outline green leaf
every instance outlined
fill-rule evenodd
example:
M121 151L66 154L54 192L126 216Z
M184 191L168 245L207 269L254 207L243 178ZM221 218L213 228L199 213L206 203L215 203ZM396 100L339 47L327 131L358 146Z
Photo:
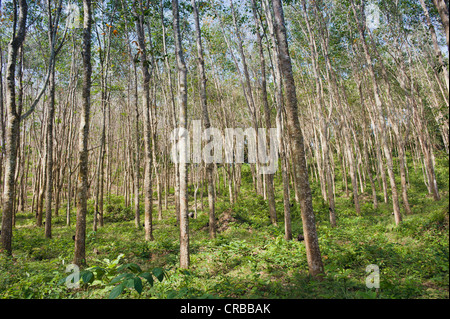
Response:
M106 272L107 271L103 268L98 266L96 266L86 269L87 270L93 272L97 278L97 279L101 279Z
M142 270L139 266L139 265L133 263L130 263L123 265L117 268L119 269L116 270L121 271L125 269L128 269L132 271L133 273L137 273L142 272Z
M127 268L131 270L132 272L137 273L142 272L142 270L139 265L133 263L129 263L131 264L128 264Z
M153 281L153 277L149 272L145 272L138 275L140 276L145 279L146 279L148 283L152 286L153 286L154 280Z
M115 284L119 282L123 279L125 278L129 278L129 277L134 275L127 273L124 274L121 274L116 277L115 278L111 280L110 284Z
M142 293L143 288L141 279L139 277L135 277L134 280L134 287L136 291L140 294Z
M85 284L92 282L94 278L94 274L90 271L84 271L81 276L81 279L82 277L84 283L87 283Z
M114 299L118 297L123 291L125 287L125 285L126 284L122 283L120 284L111 290L109 297L109 299Z
M133 288L134 286L134 278L136 277L132 278L131 278L125 281L124 280L125 287L129 288Z
M154 268L153 271L152 271L156 278L157 278L161 283L164 278L164 271L163 269L158 267L159 268Z

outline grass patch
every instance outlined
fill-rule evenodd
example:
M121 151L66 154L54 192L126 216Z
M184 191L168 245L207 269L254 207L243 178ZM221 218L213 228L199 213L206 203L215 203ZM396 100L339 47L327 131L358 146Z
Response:
M158 221L154 212L154 241L145 243L143 227L136 229L133 221L134 211L124 205L123 197L111 196L106 201L105 225L95 232L91 230L93 214L89 213L86 243L88 267L105 267L106 260L112 261L122 254L119 266L134 262L144 271L157 267L165 270L165 279L152 285L143 285L141 295L132 289L125 290L118 298L401 298L449 298L449 271L448 190L441 191L442 201L434 202L431 197L423 194L423 186L414 179L409 192L414 214L405 216L402 225L395 226L390 203L380 202L378 208L374 209L368 192L361 203L361 216L354 212L351 198L346 197L344 192L338 192L336 199L338 227L330 228L327 206L318 196L313 197L320 246L327 277L322 281L314 281L308 274L304 242L284 241L284 235L281 179L276 179L276 193L278 226L271 225L266 200L255 195L251 184L243 185L237 204L230 206L226 192L220 195L216 204L218 221L226 213L232 217L213 240L209 239L207 212L199 210L198 219L190 219L191 267L188 271L178 270L179 250L179 232L173 210L163 211L164 220ZM69 289L61 282L67 275L66 268L73 258L73 242L74 226L65 227L65 216L55 217L52 240L44 239L44 229L35 227L32 214L17 214L13 238L13 256L0 255L0 298L107 298L114 288L106 284L84 285L77 289ZM372 264L379 265L381 288L376 292L365 287L366 267ZM292 207L292 224L294 235L303 232L299 208L295 203ZM439 174L448 176L448 168L438 170ZM420 178L410 171L410 179ZM317 192L319 186L313 183L312 188ZM244 171L244 179L250 179Z

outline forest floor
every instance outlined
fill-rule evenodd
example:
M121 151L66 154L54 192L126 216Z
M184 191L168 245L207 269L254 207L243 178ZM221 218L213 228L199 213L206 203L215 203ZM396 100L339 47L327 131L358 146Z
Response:
M163 220L158 220L154 212L154 242L144 242L144 228L135 229L132 210L124 205L122 197L109 196L106 202L105 226L92 232L92 214L88 217L87 242L87 262L90 272L83 272L80 288L67 288L65 284L66 268L73 258L73 236L75 232L75 210L72 215L72 226L65 226L64 206L53 222L53 239L44 239L44 229L35 227L32 213L18 213L13 240L13 257L8 257L0 253L0 298L108 298L119 280L111 280L124 272L121 278L133 278L133 273L148 277L145 271L153 272L154 281L152 286L142 279L142 289L128 284L118 298L425 298L449 298L449 209L448 162L440 162L437 172L442 199L434 203L421 179L421 172L410 170L410 202L413 214L405 217L401 226L395 226L391 203L385 203L379 193L379 207L375 210L370 200L371 189L367 188L362 196L362 212L359 217L354 211L351 198L346 196L337 175L336 192L337 228L330 228L327 207L320 198L320 191L316 184L312 184L319 239L326 275L323 281L312 280L308 274L304 242L283 240L284 231L281 181L276 177L278 227L269 223L267 203L260 197L254 195L250 172L243 171L242 190L238 201L233 207L229 204L226 193L219 196L216 205L219 231L216 239L210 240L208 236L208 212L199 210L198 219L190 219L190 240L191 266L188 272L178 269L179 247L178 232L172 206L163 211ZM378 265L380 272L380 287L377 291L366 287L367 269L368 265ZM295 236L302 232L299 207L295 204L292 208L292 228ZM231 220L224 222L224 216L231 213Z

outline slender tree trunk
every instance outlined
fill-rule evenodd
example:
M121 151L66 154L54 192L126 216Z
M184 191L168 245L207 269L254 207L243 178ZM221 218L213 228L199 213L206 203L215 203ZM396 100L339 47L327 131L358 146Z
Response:
M272 50L272 61L273 65L272 69L275 82L275 99L277 107L276 126L277 128L278 142L280 149L281 167L281 171L283 183L283 200L284 212L285 234L285 240L292 240L292 231L291 222L290 203L289 180L288 161L286 151L286 145L284 137L283 112L284 107L283 102L283 97L282 78L280 69L278 48L276 44L276 39L273 21L273 17L268 0L263 0L262 4L267 18L268 29L270 33L270 38L273 49Z
M136 22L136 27L138 38L139 46L141 53L141 68L143 75L143 97L144 131L144 159L145 163L144 186L145 219L144 225L145 227L145 240L152 241L153 239L152 210L153 193L152 188L152 156L151 133L150 94L150 82L151 76L149 66L149 61L147 57L147 52L145 44L144 17L141 13ZM143 12L142 2L140 2L140 11Z
M207 95L206 86L207 82L205 68L203 53L203 49L199 16L196 0L191 0L193 8L196 31L198 64L200 80L200 94L202 109L203 121L205 129L209 129L211 127L207 102ZM214 163L206 163L206 173L208 197L209 211L209 235L211 239L216 238L215 206L214 182L213 177Z
M52 212L53 190L54 183L53 182L53 138L53 126L55 115L55 64L54 62L50 65L49 90L49 97L47 121L45 150L46 162L46 205L45 238L52 238ZM56 14L54 18L52 15L51 1L49 0L47 10L48 8L49 30L48 32L49 36L49 46L53 48L55 47L56 39L56 32L59 22L60 13L62 9L62 1L60 1L58 6L56 9Z
M182 146L180 151L179 172L179 181L180 187L179 191L180 211L180 268L189 268L190 261L189 248L189 228L188 205L188 174L187 159L185 156L187 141L189 137L179 135ZM180 32L179 17L179 7L178 0L172 0L173 24L175 43L175 48L178 72L178 95L179 115L180 129L187 129L187 69L185 64Z
M292 148L292 161L295 168L295 173L296 187L298 188L302 217L306 251L310 275L316 278L321 278L324 274L324 270L319 245L315 222L315 218L312 203L312 196L309 181L304 148L303 136L298 117L298 111L296 89L292 69L291 59L289 53L284 16L281 0L272 0L275 20L275 29L278 41L278 45L280 50L279 55L281 70L284 82L286 99L286 108L288 133Z
M15 82L16 64L19 50L25 40L27 12L28 7L26 0L19 0L19 11L18 18L14 14L14 25L17 26L17 31L8 45L8 57L6 73L6 103L8 115L6 130L6 146L5 151L6 163L4 176L5 176L3 199L1 238L1 244L3 248L8 254L12 254L12 234L13 218L14 196L14 182L16 166L16 157L18 142L20 119L20 115L17 111L16 105ZM15 14L17 9L14 8Z
M16 166L14 178L14 185L15 185L13 193L14 202L13 209L13 227L15 227L15 219L20 200L21 194L21 186L19 183L19 177L21 174L21 164L23 160L23 152L25 141L25 134L20 135L20 126L17 137L17 145L15 157L16 157ZM24 63L23 56L24 53L23 48L23 43L19 51L19 56L17 78L18 85L17 104L17 112L20 118L23 108L23 97L24 93L23 78L23 61ZM23 140L20 139L23 138Z
M1 131L0 140L2 147L0 151L0 207L4 206L3 205L3 187L4 183L3 166L3 160L5 152L5 146L4 148L6 138L5 137L5 133L4 108L3 82L3 51L0 46L0 127Z
M75 239L75 250L73 263L79 266L87 263L86 262L85 248L86 228L87 202L88 192L88 143L89 133L90 101L91 77L92 70L91 65L91 27L92 21L91 4L91 0L83 0L84 16L82 57L83 55L83 77L82 100L81 120L79 130L79 143L78 166L77 208L76 230Z
M102 151L100 146L100 149L98 155L97 166L96 171L94 175L95 181L95 190L94 207L93 226L93 232L97 231L98 227L98 218L99 204L100 184L100 171Z
M99 189L98 200L98 210L95 211L98 213L98 219L100 227L102 227L104 223L104 213L103 209L104 195L104 172L105 168L104 161L106 154L106 105L107 101L105 101L102 108L102 131L101 135L100 160L98 176L99 186L98 184Z
M44 201L45 197L46 181L46 162L47 160L46 155L44 152L44 156L41 160L39 169L40 171L39 190L37 198L37 213L36 226L38 227L42 227L43 211ZM44 130L44 139L46 135L46 127Z
M140 175L140 142L139 119L139 109L138 104L136 98L135 105L135 160L135 168L134 191L134 203L135 219L136 223L139 215L140 217L139 200ZM145 227L145 221L144 224Z
M66 226L70 226L71 222L70 220L71 202L71 181L71 177L72 173L69 167L68 178L68 186L67 188L68 192L67 197L67 202L66 221Z
M94 223L95 231L97 228L97 219L99 225L103 227L103 208L104 186L104 177L106 149L106 109L109 102L108 87L108 76L111 58L110 60L111 37L112 31L109 27L107 41L107 45L104 37L104 46L100 53L101 77L101 101L100 105L101 109L101 131L99 157L98 170L96 176L97 178L95 200ZM101 43L101 39L97 32L97 34L99 43Z
M368 123L364 122L363 131L363 150L364 158L366 162L367 175L368 175L372 190L373 209L377 209L378 207L378 203L376 189L372 174L372 171L369 156L367 143L367 124ZM362 90L362 86L360 81L358 81L357 84L358 89L360 97L361 106L363 111L364 116L363 114L364 121L366 121L366 109L365 102Z
M161 17L163 45L163 50L165 66L167 70L167 74L169 85L170 99L171 103L172 123L173 129L177 129L177 119L176 112L175 99L172 81L172 76L169 61L166 42L166 29L164 23L164 9L163 0L161 0ZM180 185L179 176L179 167L178 163L174 163L174 192L175 212L178 225L180 222L180 214L179 189Z
M55 71L53 65L51 73L49 87L49 102L48 107L46 143L45 142L46 160L46 170L46 182L45 209L46 214L45 223L45 238L52 238L51 228L52 216L53 183L53 127L55 112Z
M264 114L265 124L267 132L271 129L271 112L268 101L267 91L266 68L266 63L264 55L264 50L261 37L260 30L263 27L260 25L260 21L257 15L257 9L255 0L252 0L252 7L254 18L255 23L257 40L259 52L261 79L260 88L261 86L261 96L262 102L264 109ZM274 174L266 174L265 177L270 219L272 224L276 226L277 224L276 205L275 201L274 184ZM266 138L267 150L269 150L270 144L270 139L269 134L266 134Z

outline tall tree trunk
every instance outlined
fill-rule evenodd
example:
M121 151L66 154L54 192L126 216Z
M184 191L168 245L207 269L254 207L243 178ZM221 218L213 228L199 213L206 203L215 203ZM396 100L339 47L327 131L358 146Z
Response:
M185 158L186 147L189 137L184 135L179 134L182 147L181 146L179 165L179 176L180 226L180 268L189 268L190 261L189 248L189 228L188 205L188 194L187 190L188 182L188 175L187 158ZM179 117L179 125L180 129L187 129L187 69L185 64L180 32L179 15L179 7L178 0L172 0L173 24L175 43L175 48L178 73L178 95Z
M104 197L104 172L105 168L104 162L106 154L106 105L107 101L104 101L102 108L102 122L101 143L99 161L100 161L99 165L98 178L98 191L99 193L97 197L98 206L95 213L98 214L98 221L101 228L104 223L103 199Z
M99 54L100 66L100 77L101 99L100 103L101 111L101 122L100 145L98 160L98 165L96 177L95 206L94 217L94 232L97 228L97 221L100 226L103 226L103 206L104 184L104 164L106 152L106 109L109 102L108 87L108 76L110 64L110 55L112 28L109 28L107 35L107 40L103 36L103 48L101 48L101 38L96 28L98 41L100 45L101 50ZM106 36L106 32L102 34Z
M300 202L306 251L310 275L316 278L321 278L324 274L324 270L319 245L315 222L315 218L312 203L312 196L309 181L305 155L303 137L298 116L298 111L296 89L293 74L287 39L283 10L281 0L272 0L275 22L275 29L278 41L278 45L280 50L279 55L281 70L284 82L286 98L286 108L288 132L292 150L292 163L295 169L295 179L298 190Z
M87 263L86 262L85 248L86 226L87 205L88 187L88 146L89 130L90 108L90 100L91 78L92 69L91 64L91 27L92 21L91 0L83 0L84 16L82 58L83 56L83 77L82 100L82 105L79 133L78 176L77 195L77 211L74 258L73 263L79 266Z
M270 38L272 46L272 61L273 65L272 69L275 82L275 99L277 107L276 123L281 163L281 169L283 184L283 200L284 212L285 234L285 240L292 240L292 234L290 206L289 178L288 165L288 160L286 152L286 145L284 137L283 108L284 110L283 101L283 96L282 77L280 69L279 49L276 43L276 38L273 21L273 17L268 0L263 0L262 4L267 18L268 29L270 33Z
M26 0L19 0L19 13L17 18L16 0L14 3L14 29L17 31L8 45L8 57L6 73L6 103L8 115L6 130L6 145L5 154L6 160L5 171L4 194L2 217L1 244L9 255L12 251L12 234L13 218L14 196L14 184L16 165L16 157L18 142L20 119L20 115L17 111L16 105L15 82L15 76L16 64L19 50L25 40L27 12L28 7Z
M20 126L17 137L17 145L15 157L17 158L16 162L16 166L14 178L14 185L15 185L13 193L14 202L13 209L13 227L15 227L15 217L17 212L18 204L17 202L20 201L21 191L21 187L19 184L19 176L22 170L21 168L21 164L23 160L23 153L20 151L24 149L25 139L21 142ZM23 109L23 94L24 90L23 81L23 61L24 63L23 56L24 52L22 43L19 52L19 57L17 77L18 86L17 105L17 112L20 117ZM23 138L25 137L25 134L22 134Z
M176 112L175 99L172 81L172 74L168 56L166 41L166 29L164 23L164 9L163 0L161 0L161 21L162 29L163 51L164 59L169 85L170 99L171 103L172 123L173 129L177 129L177 119ZM179 176L179 167L178 163L174 163L174 192L175 212L178 225L180 221L180 216L179 189L180 185Z
M135 161L135 165L134 175L135 173L134 182L134 203L135 219L136 227L138 228L140 224L139 218L140 214L139 203L139 199L140 177L140 142L139 119L139 111L137 91L137 82L136 85L135 112ZM145 221L144 224L145 227Z
M46 175L46 186L45 193L46 191L45 199L46 197L45 206L46 217L45 220L45 238L52 238L51 230L52 214L53 185L53 127L55 112L55 71L53 66L52 68L49 86L49 100L48 107L46 143L45 142Z
M45 238L52 238L51 228L52 222L52 211L53 189L54 184L53 179L53 126L55 114L55 63L53 62L50 66L49 89L49 96L47 120L45 151L46 161L45 165L46 165L46 205ZM52 15L51 1L49 0L47 8L49 23L48 37L49 35L49 45L51 48L55 48L57 30L58 28L60 15L62 8L62 1L59 1L58 5L55 9L56 13L54 17Z
M198 64L200 80L200 93L202 109L203 121L205 129L209 129L211 127L207 102L207 94L206 87L207 81L205 69L205 64L203 54L203 49L199 16L196 0L191 0L193 8L196 31ZM206 163L206 173L208 197L209 211L209 235L211 239L216 237L215 205L214 182L213 177L214 163Z
M136 25L139 46L141 53L141 68L143 75L143 89L144 91L142 97L143 103L144 125L144 158L145 164L144 187L145 219L144 223L145 229L145 240L149 241L153 240L152 209L153 203L152 195L153 197L152 185L152 155L151 134L150 93L150 82L151 76L149 66L149 61L147 57L147 52L145 44L144 18L143 14L139 14L137 18ZM143 12L142 1L140 1L140 11Z
M256 4L255 0L252 0L252 9L255 23L257 40L259 52L261 79L260 88L261 86L261 96L262 102L264 109L264 116L265 124L267 132L269 132L271 125L271 112L268 101L267 89L266 70L266 64L264 54L264 49L262 44L262 40L260 32L261 27L260 22L258 17ZM269 210L269 214L270 218L272 224L276 226L277 224L276 205L275 201L274 184L274 174L266 174L265 177ZM266 138L267 150L269 150L270 144L270 139L269 134L266 134Z
M5 130L4 111L4 107L3 84L3 51L0 46L0 130L1 128L0 142L2 146L0 152L0 207L4 206L3 205L3 187L4 183L3 166L3 160L5 153L5 134L6 128Z

